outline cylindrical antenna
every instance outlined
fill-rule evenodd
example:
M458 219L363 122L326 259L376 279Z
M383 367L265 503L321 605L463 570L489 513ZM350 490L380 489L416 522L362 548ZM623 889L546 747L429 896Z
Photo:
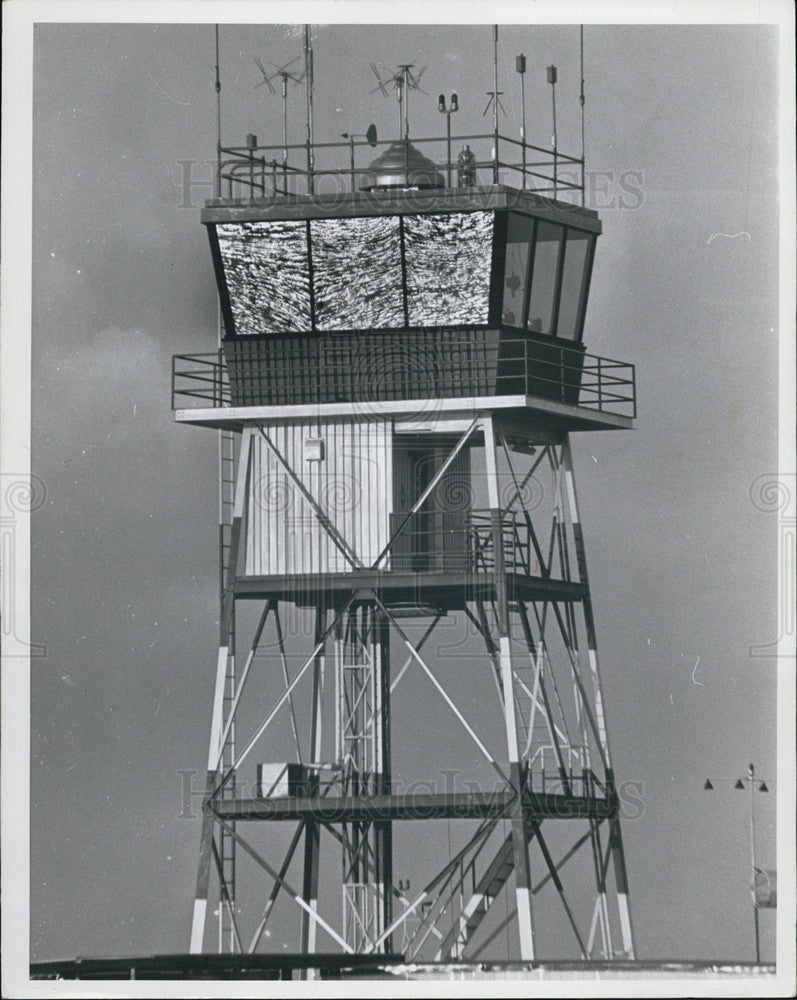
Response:
M584 30L583 23L580 27L580 96L581 122L581 144L582 178L581 205L585 207L586 168L585 170L585 105L584 82Z
M516 58L516 70L520 76L521 84L521 124L520 135L522 143L522 188L525 189L526 181L526 121L525 98L525 88L524 84L526 68L526 60L525 55L521 53Z
M309 194L314 194L314 164L313 141L313 55L311 38L310 25L304 24L304 44L306 95L306 130L308 185Z
M217 109L217 156L215 186L216 197L221 198L221 88L219 64L219 28L217 23L215 26L215 85Z
M552 88L552 125L553 129L552 138L552 145L554 157L554 196L556 196L558 183L557 170L557 137L556 114L555 89L557 78L557 70L555 65L551 65L547 67L547 79Z
M495 96L493 110L494 163L493 170L493 180L496 185L499 181L498 154L498 24L493 25L493 51L494 73L494 88Z

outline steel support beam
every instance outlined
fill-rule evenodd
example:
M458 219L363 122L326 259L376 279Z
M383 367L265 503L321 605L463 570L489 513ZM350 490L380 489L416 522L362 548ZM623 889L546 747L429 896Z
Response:
M516 719L510 638L508 598L507 600L502 517L495 434L492 415L483 419L489 504L492 513L496 596L499 637L499 654L503 694L505 731L511 783L517 794L511 814L513 854L520 951L522 960L533 960L535 956L534 933L531 897L531 875L528 850L531 833L521 804L526 782L526 772L520 768L517 723Z

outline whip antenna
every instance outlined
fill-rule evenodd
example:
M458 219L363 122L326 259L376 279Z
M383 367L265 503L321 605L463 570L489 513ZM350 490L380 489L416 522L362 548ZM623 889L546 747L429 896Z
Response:
M217 23L215 26L215 86L217 109L217 154L216 177L215 187L217 197L221 197L221 88L219 64L219 28Z
M581 145L582 179L581 206L585 207L585 188L586 184L585 169L585 105L584 82L584 29L582 24L580 27L580 94L581 124Z
M306 99L306 131L308 186L309 194L314 194L314 165L313 142L313 54L310 27L307 23L304 28L305 83Z

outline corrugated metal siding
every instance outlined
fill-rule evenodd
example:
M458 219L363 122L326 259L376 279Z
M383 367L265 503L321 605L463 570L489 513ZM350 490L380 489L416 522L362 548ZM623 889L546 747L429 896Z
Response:
M370 566L387 543L392 505L392 427L390 422L329 420L272 426L263 425L263 430L363 565ZM350 562L323 527L313 509L259 433L254 437L247 523L246 575L272 575L302 573L340 573L352 570ZM308 461L304 455L304 441L309 438L322 438L326 455L321 462Z

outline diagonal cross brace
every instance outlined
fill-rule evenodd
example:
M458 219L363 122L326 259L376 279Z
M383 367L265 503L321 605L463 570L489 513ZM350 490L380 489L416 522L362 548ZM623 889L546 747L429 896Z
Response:
M259 431L266 443L313 511L322 527L347 560L353 569L363 569L364 565L316 499L312 495L262 428L260 426Z
M439 483L445 473L480 423L480 418L476 417L471 423L425 489L415 503L398 528L393 534L371 567L373 569L378 569L380 564L391 549L408 524L414 517Z

